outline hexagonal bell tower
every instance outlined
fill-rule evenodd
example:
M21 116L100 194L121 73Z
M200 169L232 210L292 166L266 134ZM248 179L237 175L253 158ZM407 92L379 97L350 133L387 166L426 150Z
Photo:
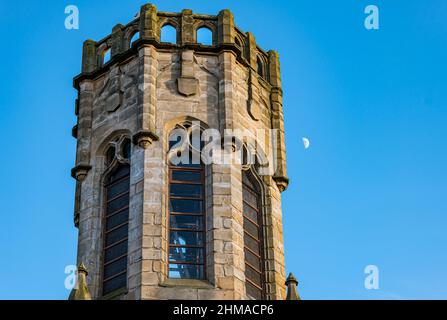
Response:
M158 12L153 4L142 5L139 15L127 25L116 24L110 35L99 41L88 40L84 42L81 73L74 78L74 87L79 91L76 106L77 124L72 130L77 142L76 163L71 175L76 179L74 220L79 232L77 261L82 267L83 291L70 295L81 300L84 295L96 299L286 299L281 193L287 186L282 104L282 95L278 54L274 51L265 52L257 44L252 33L244 33L234 25L233 14L228 10L222 10L217 16L198 14L186 9L179 13ZM214 137L213 160L220 151L223 156L242 154L238 161L207 161L201 156L212 136ZM230 135L239 130L256 136L247 140ZM176 41L166 42L164 34L168 28L174 30ZM209 33L209 43L203 43L198 36L203 30ZM196 133L199 137L198 144L193 141Z

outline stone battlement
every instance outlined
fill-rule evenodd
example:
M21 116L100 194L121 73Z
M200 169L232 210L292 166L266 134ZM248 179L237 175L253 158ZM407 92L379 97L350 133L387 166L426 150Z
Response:
M137 18L125 25L119 24L112 28L112 33L99 41L85 40L83 48L82 71L74 80L74 85L77 89L81 80L99 75L108 70L110 66L125 60L131 56L138 53L138 49L143 45L150 44L159 49L191 49L195 51L212 52L219 52L223 50L231 50L236 54L239 62L256 70L266 82L276 87L280 87L275 76L270 76L270 60L277 60L277 53L273 51L266 52L257 45L254 36L249 32L245 33L235 26L233 14L227 9L220 11L217 16L213 15L195 14L189 9L185 9L180 13L158 12L154 4L145 4L141 8ZM162 28L168 25L176 29L176 43L161 42L160 37ZM212 33L212 45L197 44L197 31L202 28L208 28ZM110 61L104 62L104 56L110 49ZM135 42L131 42L136 34L140 36Z

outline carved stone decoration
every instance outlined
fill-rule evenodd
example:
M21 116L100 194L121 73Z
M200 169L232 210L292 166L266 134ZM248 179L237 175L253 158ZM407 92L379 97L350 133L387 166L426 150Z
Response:
M298 282L297 280L292 273L290 273L285 283L287 287L287 295L286 300L295 300L293 301L301 300L301 298L298 292L297 288Z
M158 141L159 137L150 131L148 131L142 130L135 134L132 138L134 144L139 146L142 148L147 149L154 141Z
M81 261L81 263L78 267L77 274L77 278L76 285L71 292L69 296L69 300L92 300L92 296L89 289L87 282L87 278L88 272L84 264Z
M194 54L193 50L185 50L181 56L182 60L181 65L181 76L177 80L177 84L179 93L185 96L192 96L196 94L198 89L199 81L195 78L194 71Z
M289 183L289 179L285 177L278 177L274 176L273 178L277 185L280 192L284 192L288 187Z
M111 70L109 78L106 82L99 94L98 102L104 105L106 111L110 113L116 111L123 103L123 96L124 92L123 92L121 83L122 73L119 67Z
M109 97L107 98L106 103L106 110L109 112L113 112L117 110L121 105L122 97L122 92L120 91L113 94Z
M91 166L87 164L79 164L72 169L71 172L72 177L76 179L78 181L83 182L91 168Z
M196 94L198 85L198 81L196 78L190 77L181 77L177 79L177 81L178 89L179 93L185 96L192 96Z

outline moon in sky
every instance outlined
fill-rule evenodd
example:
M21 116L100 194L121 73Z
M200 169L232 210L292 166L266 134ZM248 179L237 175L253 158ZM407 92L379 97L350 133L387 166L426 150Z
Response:
M302 138L305 149L308 149L310 146L310 142L308 138L304 137Z

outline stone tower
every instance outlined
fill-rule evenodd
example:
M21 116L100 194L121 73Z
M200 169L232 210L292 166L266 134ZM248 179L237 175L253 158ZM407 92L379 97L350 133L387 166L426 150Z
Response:
M281 200L281 194L287 187L280 70L277 52L261 50L250 32L245 33L235 26L232 12L223 9L217 16L198 14L186 9L179 13L159 12L153 4L145 4L134 20L125 25L117 24L111 34L99 41L87 40L83 44L82 72L74 78L74 87L79 91L76 106L77 123L72 134L77 140L76 163L71 175L76 179L74 222L79 231L77 260L82 267L84 289L96 299L286 299ZM193 144L191 138L194 132L210 132L221 137L217 144L223 155L242 154L239 161L209 163L199 160L196 164L173 163L172 158L184 152L190 160L205 143ZM260 141L230 136L231 130L250 132L259 139L272 142L249 148ZM175 28L177 37L176 43L163 42L165 26ZM212 41L207 44L197 43L197 33L204 28L210 32ZM183 138L172 134L177 129L187 133ZM249 152L254 154L254 162L247 161Z

